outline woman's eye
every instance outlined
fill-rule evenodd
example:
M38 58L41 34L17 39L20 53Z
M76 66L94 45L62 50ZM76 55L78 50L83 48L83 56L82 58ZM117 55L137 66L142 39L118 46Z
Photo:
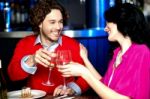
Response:
M60 23L63 23L63 21L60 21Z

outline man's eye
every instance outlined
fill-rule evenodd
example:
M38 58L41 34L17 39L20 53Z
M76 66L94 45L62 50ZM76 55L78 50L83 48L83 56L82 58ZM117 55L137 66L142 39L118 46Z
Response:
M56 22L50 22L50 24L54 24Z

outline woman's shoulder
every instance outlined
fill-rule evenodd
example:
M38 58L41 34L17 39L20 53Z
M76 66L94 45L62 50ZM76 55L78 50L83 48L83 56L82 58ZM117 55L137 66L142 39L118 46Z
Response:
M149 53L150 53L150 48L145 44L134 44L134 45L133 49L139 53L140 52L141 52L144 53L142 52Z
M130 53L135 54L141 54L139 55L144 54L149 54L150 56L150 48L145 44L139 44L133 43L127 51L126 54L132 54ZM118 47L114 50L114 55L118 53L121 49L122 48Z

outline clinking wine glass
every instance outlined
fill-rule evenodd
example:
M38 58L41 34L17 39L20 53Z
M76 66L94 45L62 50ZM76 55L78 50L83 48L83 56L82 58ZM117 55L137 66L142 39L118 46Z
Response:
M54 86L54 84L51 79L51 74L52 70L56 64L56 57L51 57L50 63L48 76L47 81L42 82L43 85L48 86Z
M71 52L70 50L61 50L57 52L57 55L56 64L62 66L68 64L72 61ZM63 78L64 79L63 90L66 90L67 89L66 80L67 79Z

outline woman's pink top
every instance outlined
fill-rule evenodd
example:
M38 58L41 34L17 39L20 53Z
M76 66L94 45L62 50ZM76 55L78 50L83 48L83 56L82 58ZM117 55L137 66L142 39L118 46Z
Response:
M120 48L115 49L114 51L114 55L111 61L110 61L108 69L102 81L103 81L104 84L112 89L117 92L123 95L125 95L130 97L133 99L150 99L150 49L145 45L141 44L141 45L133 43L130 47L125 53L122 57L122 62L116 67L113 66L114 63L118 53L120 50Z

